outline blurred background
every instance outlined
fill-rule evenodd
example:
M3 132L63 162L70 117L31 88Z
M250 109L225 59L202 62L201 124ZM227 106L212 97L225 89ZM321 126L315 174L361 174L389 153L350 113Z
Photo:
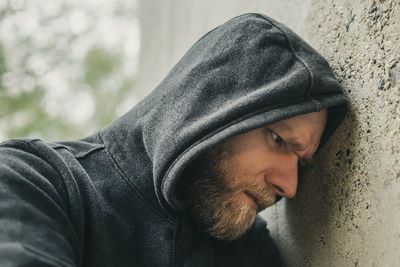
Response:
M126 1L122 0L105 1L87 0L83 1L73 0L48 1L44 0L0 0L0 140L18 137L37 137L49 140L68 139L82 137L109 123L136 103L135 86L140 39L140 35L137 14L137 0Z

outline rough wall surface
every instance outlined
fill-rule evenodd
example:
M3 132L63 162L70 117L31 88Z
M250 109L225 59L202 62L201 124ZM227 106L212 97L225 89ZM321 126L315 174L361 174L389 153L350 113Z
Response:
M328 60L346 89L346 93L351 102L351 111L344 124L318 157L314 168L307 173L296 199L287 202L274 214L278 221L279 229L277 238L285 250L292 265L300 262L304 265L321 266L398 266L400 259L400 83L400 1L352 1L348 0L320 1L313 0L311 4L306 22L305 33L312 45L320 51Z
M335 0L331 1L306 0L268 1L255 0L243 1L236 0L204 1L170 0L160 1L147 0L140 3L142 42L138 84L144 95L154 88L191 45L203 34L233 16L247 12L259 12L264 13L282 22L294 30L327 58L339 80L343 83L351 103L350 111L344 123L316 158L312 167L301 177L297 196L291 200L284 200L263 212L273 236L280 247L288 266L399 266L400 256L400 0L368 1Z

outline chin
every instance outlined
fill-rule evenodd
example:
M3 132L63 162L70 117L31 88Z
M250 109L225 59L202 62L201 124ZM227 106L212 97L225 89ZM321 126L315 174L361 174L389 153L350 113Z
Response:
M220 219L210 230L210 234L219 239L227 241L232 241L237 239L244 235L250 229L254 222L256 217L257 213L256 209L245 201L235 205L235 210L226 211L222 213Z

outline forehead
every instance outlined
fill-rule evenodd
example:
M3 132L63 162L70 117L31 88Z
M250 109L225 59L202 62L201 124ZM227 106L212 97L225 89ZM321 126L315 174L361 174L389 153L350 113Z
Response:
M320 140L325 128L327 117L327 110L321 110L323 111L304 114L293 117L273 123L267 126L269 128L276 133L282 137L284 141L292 145L293 149L304 152L304 155L311 158L314 153L318 147Z
M313 148L317 146L325 126L325 118L323 113L315 114L317 113L308 113L272 123L260 128L249 131L232 137L219 144L223 148L231 150L231 149L238 150L243 149L243 147L248 148L249 146L260 147L261 140L265 140L265 129L271 130L283 138L285 142L291 143L295 149L304 150L307 148Z
M280 129L282 131L289 133L293 133L299 130L308 130L312 131L324 129L326 124L327 114L327 110L325 109L318 112L315 112L298 115L287 119L282 120L269 124L269 126Z

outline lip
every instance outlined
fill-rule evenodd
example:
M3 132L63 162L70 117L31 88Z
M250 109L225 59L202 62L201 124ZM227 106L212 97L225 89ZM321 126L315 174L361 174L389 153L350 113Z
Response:
M258 206L257 201L254 196L250 193L246 191L244 192L247 197L250 201L252 205L255 209L258 209Z

